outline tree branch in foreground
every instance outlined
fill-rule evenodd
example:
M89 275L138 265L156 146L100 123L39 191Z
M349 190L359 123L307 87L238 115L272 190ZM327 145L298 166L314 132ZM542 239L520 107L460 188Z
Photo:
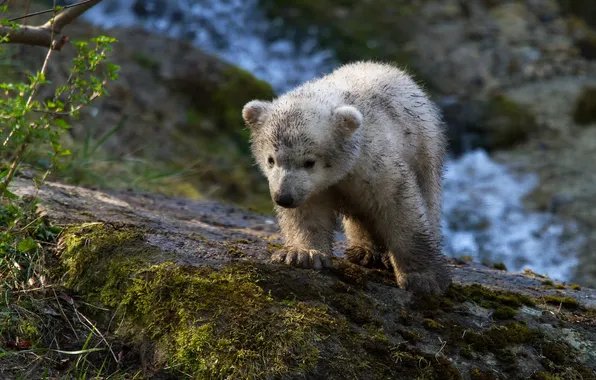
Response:
M55 50L60 50L64 45L68 38L64 36L53 42L53 38L61 33L62 29L77 18L83 13L103 0L86 0L75 4L59 13L56 17L40 26L32 26L20 25L17 29L7 26L0 26L0 37L8 36L8 43L18 43L36 46L51 47Z

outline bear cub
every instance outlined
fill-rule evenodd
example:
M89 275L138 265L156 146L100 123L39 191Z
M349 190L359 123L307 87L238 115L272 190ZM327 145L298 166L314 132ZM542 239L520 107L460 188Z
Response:
M442 196L441 184L446 145L444 125L439 111L413 79L402 70L388 64L373 62L357 62L342 66L326 76L307 82L271 101L253 100L246 104L242 111L243 118L251 133L251 147L254 158L267 179L285 244L283 248L273 254L272 261L300 267L318 269L331 266L334 233L340 215L348 243L345 256L351 262L368 267L393 269L398 286L415 292L437 294L443 292L451 282L451 275L442 252L441 212Z

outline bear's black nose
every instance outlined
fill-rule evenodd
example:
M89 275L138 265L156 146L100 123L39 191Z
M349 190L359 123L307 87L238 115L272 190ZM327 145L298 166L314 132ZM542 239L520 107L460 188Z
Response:
M275 201L279 206L286 207L286 208L291 207L294 202L294 200L292 196L288 194L281 194L283 195L279 195L275 196Z

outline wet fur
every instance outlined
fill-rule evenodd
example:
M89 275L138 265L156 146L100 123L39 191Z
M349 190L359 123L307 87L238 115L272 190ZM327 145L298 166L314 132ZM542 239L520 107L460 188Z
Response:
M441 183L446 144L441 117L437 109L420 88L406 73L390 65L372 62L358 62L343 66L327 76L308 82L270 102L252 101L243 108L243 117L251 132L252 151L256 161L268 179L273 200L285 195L294 201L293 208L275 207L286 246L273 256L273 260L307 268L319 268L331 265L332 245L337 216L341 215L348 242L346 259L364 266L393 268L398 285L417 292L440 293L448 286L451 276L441 251ZM304 162L309 159L317 160L314 169L303 169ZM275 157L275 165L268 164L269 156Z

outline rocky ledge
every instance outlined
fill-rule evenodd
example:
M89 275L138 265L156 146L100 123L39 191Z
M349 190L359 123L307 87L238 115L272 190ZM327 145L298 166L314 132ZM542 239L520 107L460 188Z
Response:
M444 296L415 298L395 285L391 273L361 268L339 257L334 260L334 268L320 272L269 264L269 251L280 244L274 219L219 203L128 192L104 192L48 182L39 192L47 219L64 227L57 247L54 274L73 294L77 294L88 304L102 306L92 318L100 325L104 307L116 312L105 335L126 342L130 352L121 357L120 368L133 360L141 361L144 375L149 378L224 378L292 379L296 378L365 379L596 379L596 290L558 283L534 273L514 273L453 260L454 282ZM34 195L35 186L22 178L14 186L21 195ZM336 243L336 255L341 256L342 242Z

